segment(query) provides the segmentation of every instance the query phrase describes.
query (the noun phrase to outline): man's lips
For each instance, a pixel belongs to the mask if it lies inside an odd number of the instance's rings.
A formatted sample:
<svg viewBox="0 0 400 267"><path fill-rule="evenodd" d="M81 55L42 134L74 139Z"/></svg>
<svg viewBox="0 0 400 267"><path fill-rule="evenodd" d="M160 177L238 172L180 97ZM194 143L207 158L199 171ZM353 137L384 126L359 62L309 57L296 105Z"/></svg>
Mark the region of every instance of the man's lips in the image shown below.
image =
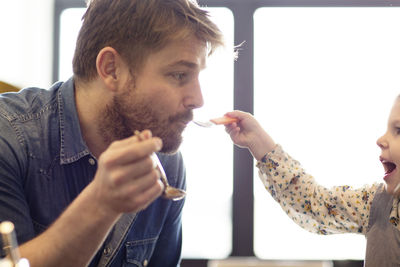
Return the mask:
<svg viewBox="0 0 400 267"><path fill-rule="evenodd" d="M187 125L190 121L183 120L178 122L180 123L186 127Z"/></svg>
<svg viewBox="0 0 400 267"><path fill-rule="evenodd" d="M169 122L172 123L179 123L184 125L185 126L191 121L193 120L193 114L190 110L189 112L179 114L169 118Z"/></svg>

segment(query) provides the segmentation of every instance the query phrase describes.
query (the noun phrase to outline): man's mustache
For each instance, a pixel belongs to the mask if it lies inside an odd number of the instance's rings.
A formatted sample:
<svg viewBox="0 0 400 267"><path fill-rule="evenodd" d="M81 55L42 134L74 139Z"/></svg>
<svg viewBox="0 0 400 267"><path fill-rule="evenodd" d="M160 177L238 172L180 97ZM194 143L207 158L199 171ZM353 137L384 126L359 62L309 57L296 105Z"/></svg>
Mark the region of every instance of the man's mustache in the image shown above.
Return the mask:
<svg viewBox="0 0 400 267"><path fill-rule="evenodd" d="M173 116L169 117L169 119L168 119L170 123L177 121L183 121L188 122L193 120L193 112L194 111L190 110L189 111L182 113L177 114Z"/></svg>

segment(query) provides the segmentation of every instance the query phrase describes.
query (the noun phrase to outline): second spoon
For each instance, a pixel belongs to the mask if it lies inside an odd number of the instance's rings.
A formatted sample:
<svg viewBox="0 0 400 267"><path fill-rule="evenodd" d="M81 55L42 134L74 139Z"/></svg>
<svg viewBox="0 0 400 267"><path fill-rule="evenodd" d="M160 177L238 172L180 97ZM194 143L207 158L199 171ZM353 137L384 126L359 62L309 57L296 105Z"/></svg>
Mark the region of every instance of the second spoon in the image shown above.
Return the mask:
<svg viewBox="0 0 400 267"><path fill-rule="evenodd" d="M162 182L164 186L163 196L164 198L171 199L175 201L179 200L185 197L186 196L186 192L184 190L170 186L165 172L159 159L156 153L152 152L151 157L156 166L156 167L160 173L160 177ZM143 140L140 134L140 132L136 130L134 133L138 138L141 142Z"/></svg>

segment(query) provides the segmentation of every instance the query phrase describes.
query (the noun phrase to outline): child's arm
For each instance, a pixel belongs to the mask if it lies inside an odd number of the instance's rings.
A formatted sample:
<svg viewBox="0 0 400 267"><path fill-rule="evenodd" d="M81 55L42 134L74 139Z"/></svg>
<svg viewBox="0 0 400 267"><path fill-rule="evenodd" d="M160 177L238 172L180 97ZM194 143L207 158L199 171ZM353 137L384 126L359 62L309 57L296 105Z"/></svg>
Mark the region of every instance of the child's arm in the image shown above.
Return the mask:
<svg viewBox="0 0 400 267"><path fill-rule="evenodd" d="M379 184L367 185L361 188L355 189L349 186L336 186L329 189L318 184L312 176L305 172L299 162L292 158L278 145L273 151L268 153L262 160L257 163L259 170L259 175L266 189L293 221L303 228L311 232L321 234L348 233L356 233L365 234L368 226L370 209L375 193L383 188Z"/></svg>
<svg viewBox="0 0 400 267"><path fill-rule="evenodd" d="M257 161L260 177L265 187L292 220L308 231L321 234L344 233L348 232L365 234L369 219L369 212L372 200L377 189L377 185L369 186L355 190L347 186L336 187L328 189L318 184L313 177L305 172L300 163L292 158L278 146L251 114L239 111L234 111L226 114L226 116L237 118L238 122L227 125L226 130L235 144L240 147L248 148Z"/></svg>

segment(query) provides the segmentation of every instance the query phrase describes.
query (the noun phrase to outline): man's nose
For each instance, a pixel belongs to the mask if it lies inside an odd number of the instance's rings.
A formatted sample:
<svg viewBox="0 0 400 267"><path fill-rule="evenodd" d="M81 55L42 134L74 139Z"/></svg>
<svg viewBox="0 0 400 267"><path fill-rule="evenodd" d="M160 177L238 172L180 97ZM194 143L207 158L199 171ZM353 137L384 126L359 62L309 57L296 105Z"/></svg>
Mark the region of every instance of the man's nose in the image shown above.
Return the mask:
<svg viewBox="0 0 400 267"><path fill-rule="evenodd" d="M202 107L204 105L204 101L201 89L200 83L201 82L197 81L195 83L190 86L187 90L187 93L184 98L183 103L186 109L194 109Z"/></svg>

